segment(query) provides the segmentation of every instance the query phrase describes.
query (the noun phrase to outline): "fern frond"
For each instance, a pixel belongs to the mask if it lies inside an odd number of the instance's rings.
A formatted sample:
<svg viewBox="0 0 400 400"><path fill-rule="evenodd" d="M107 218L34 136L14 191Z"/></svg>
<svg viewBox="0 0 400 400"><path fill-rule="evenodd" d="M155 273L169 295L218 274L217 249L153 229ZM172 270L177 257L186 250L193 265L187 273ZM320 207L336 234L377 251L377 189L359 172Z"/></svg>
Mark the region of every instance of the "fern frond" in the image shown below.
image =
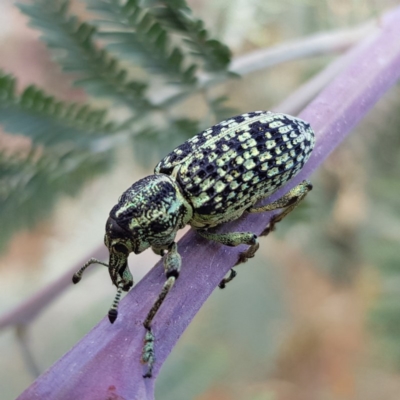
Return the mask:
<svg viewBox="0 0 400 400"><path fill-rule="evenodd" d="M215 39L211 39L209 32L205 29L203 21L193 18L191 11L185 0L149 0L148 3L153 5L151 12L163 26L173 29L180 33L184 38L185 42L189 45L192 50L192 54L202 59L206 70L212 72L221 72L226 71L231 60L231 54L230 49L226 45Z"/></svg>
<svg viewBox="0 0 400 400"><path fill-rule="evenodd" d="M29 153L24 155L20 154L9 155L0 151L0 218L1 222L0 237L0 250L14 233L21 229L31 228L38 222L48 216L61 195L75 195L83 185L108 169L111 164L111 152L101 153L94 153L74 149L61 153L57 152L40 152L33 150Z"/></svg>
<svg viewBox="0 0 400 400"><path fill-rule="evenodd" d="M19 4L19 9L30 17L31 25L39 29L43 32L42 38L50 48L55 49L56 60L60 63L64 70L73 72L79 76L74 85L82 86L93 96L111 97L115 101L126 104L129 108L142 111L153 108L145 93L147 86L144 82L129 80L127 70L121 67L118 60L114 58L104 49L98 47L93 39L96 32L96 28L87 23L79 21L77 17L68 14L69 0L37 0L32 4Z"/></svg>
<svg viewBox="0 0 400 400"><path fill-rule="evenodd" d="M149 11L142 7L139 0L128 0L124 1L112 0L88 0L91 9L101 14L105 19L97 22L102 27L105 22L113 27L113 31L103 29L98 35L111 43L107 47L112 51L116 51L120 55L136 62L151 72L163 75L167 78L168 82L189 85L196 83L195 73L197 68L195 64L189 64L180 48L171 44L171 39L169 34Z"/></svg>
<svg viewBox="0 0 400 400"><path fill-rule="evenodd" d="M114 124L106 121L106 110L94 110L88 105L84 105L59 101L53 97L46 94L41 90L32 85L26 88L20 96L15 91L16 82L14 77L6 74L0 70L0 122L7 132L23 134L31 138L34 143L40 143L48 145L54 145L61 142L72 141L82 144L91 140L113 132Z"/></svg>

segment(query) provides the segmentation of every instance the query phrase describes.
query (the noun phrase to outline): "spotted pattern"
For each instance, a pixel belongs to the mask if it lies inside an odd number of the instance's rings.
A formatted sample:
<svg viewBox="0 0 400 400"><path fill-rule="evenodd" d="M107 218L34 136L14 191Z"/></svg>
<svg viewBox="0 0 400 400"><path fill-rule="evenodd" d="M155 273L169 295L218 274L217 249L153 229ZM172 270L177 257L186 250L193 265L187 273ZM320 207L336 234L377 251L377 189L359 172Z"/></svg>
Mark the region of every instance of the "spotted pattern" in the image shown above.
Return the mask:
<svg viewBox="0 0 400 400"><path fill-rule="evenodd" d="M130 232L130 236L151 238L158 235L163 235L178 225L182 214L185 212L184 207L179 200L176 187L170 177L162 175L151 175L140 180L135 183L121 195L117 205L110 211L110 217L118 222L119 226L128 232Z"/></svg>
<svg viewBox="0 0 400 400"><path fill-rule="evenodd" d="M174 176L183 195L192 206L197 220L212 221L208 225L216 225L223 221L236 218L247 208L255 204L258 200L271 194L297 174L308 159L315 144L314 134L309 124L302 120L288 115L261 111L256 111L230 118L198 134L181 145L163 159L155 168L155 173Z"/></svg>

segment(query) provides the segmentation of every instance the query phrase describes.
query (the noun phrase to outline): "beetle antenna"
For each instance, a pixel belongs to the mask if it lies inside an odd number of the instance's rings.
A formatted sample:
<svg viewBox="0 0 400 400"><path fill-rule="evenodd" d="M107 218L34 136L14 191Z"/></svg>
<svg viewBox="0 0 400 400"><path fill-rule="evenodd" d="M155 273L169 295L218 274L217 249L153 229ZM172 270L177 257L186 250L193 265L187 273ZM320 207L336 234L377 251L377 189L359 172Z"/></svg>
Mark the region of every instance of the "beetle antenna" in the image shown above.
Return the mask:
<svg viewBox="0 0 400 400"><path fill-rule="evenodd" d="M117 318L118 314L118 306L121 299L121 297L124 285L124 281L119 281L118 286L117 292L112 305L108 313L109 321L113 324Z"/></svg>
<svg viewBox="0 0 400 400"><path fill-rule="evenodd" d="M83 272L92 264L96 264L94 263L100 264L104 266L109 267L108 264L105 263L94 258L92 258L86 262L79 270L79 271L74 274L72 280L74 284L76 284L81 280Z"/></svg>

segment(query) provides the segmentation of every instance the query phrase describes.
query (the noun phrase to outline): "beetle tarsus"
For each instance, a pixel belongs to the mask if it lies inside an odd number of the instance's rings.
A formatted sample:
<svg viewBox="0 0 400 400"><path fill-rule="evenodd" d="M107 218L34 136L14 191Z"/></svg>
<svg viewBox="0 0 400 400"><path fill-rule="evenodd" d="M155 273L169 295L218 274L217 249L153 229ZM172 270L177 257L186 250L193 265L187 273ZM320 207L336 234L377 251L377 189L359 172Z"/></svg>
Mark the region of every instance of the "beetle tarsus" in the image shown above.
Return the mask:
<svg viewBox="0 0 400 400"><path fill-rule="evenodd" d="M153 367L155 362L154 345L154 340L155 342L154 336L151 330L152 329L147 329L147 331L145 337L144 344L142 352L142 362L146 365L147 369L147 372L142 376L145 378L151 378L152 376Z"/></svg>
<svg viewBox="0 0 400 400"><path fill-rule="evenodd" d="M230 275L226 278L222 279L218 286L219 286L220 289L224 289L225 288L227 283L231 281L237 276L237 272L233 269L230 270Z"/></svg>

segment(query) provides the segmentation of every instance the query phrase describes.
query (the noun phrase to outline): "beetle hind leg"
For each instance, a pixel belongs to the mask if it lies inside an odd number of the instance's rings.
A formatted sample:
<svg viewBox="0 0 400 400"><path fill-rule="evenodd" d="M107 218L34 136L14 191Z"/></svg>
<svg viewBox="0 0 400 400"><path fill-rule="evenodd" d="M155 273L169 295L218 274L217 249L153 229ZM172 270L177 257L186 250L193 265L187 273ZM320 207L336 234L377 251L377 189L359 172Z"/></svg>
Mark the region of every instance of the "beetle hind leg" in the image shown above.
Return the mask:
<svg viewBox="0 0 400 400"><path fill-rule="evenodd" d="M247 212L252 213L256 213L276 210L279 209L283 209L283 211L278 214L274 215L268 225L260 235L261 236L266 236L275 229L275 225L283 219L298 206L300 202L304 199L309 191L312 190L312 185L309 181L305 180L298 185L293 188L286 194L277 200L273 202L260 207L253 207L247 210Z"/></svg>

